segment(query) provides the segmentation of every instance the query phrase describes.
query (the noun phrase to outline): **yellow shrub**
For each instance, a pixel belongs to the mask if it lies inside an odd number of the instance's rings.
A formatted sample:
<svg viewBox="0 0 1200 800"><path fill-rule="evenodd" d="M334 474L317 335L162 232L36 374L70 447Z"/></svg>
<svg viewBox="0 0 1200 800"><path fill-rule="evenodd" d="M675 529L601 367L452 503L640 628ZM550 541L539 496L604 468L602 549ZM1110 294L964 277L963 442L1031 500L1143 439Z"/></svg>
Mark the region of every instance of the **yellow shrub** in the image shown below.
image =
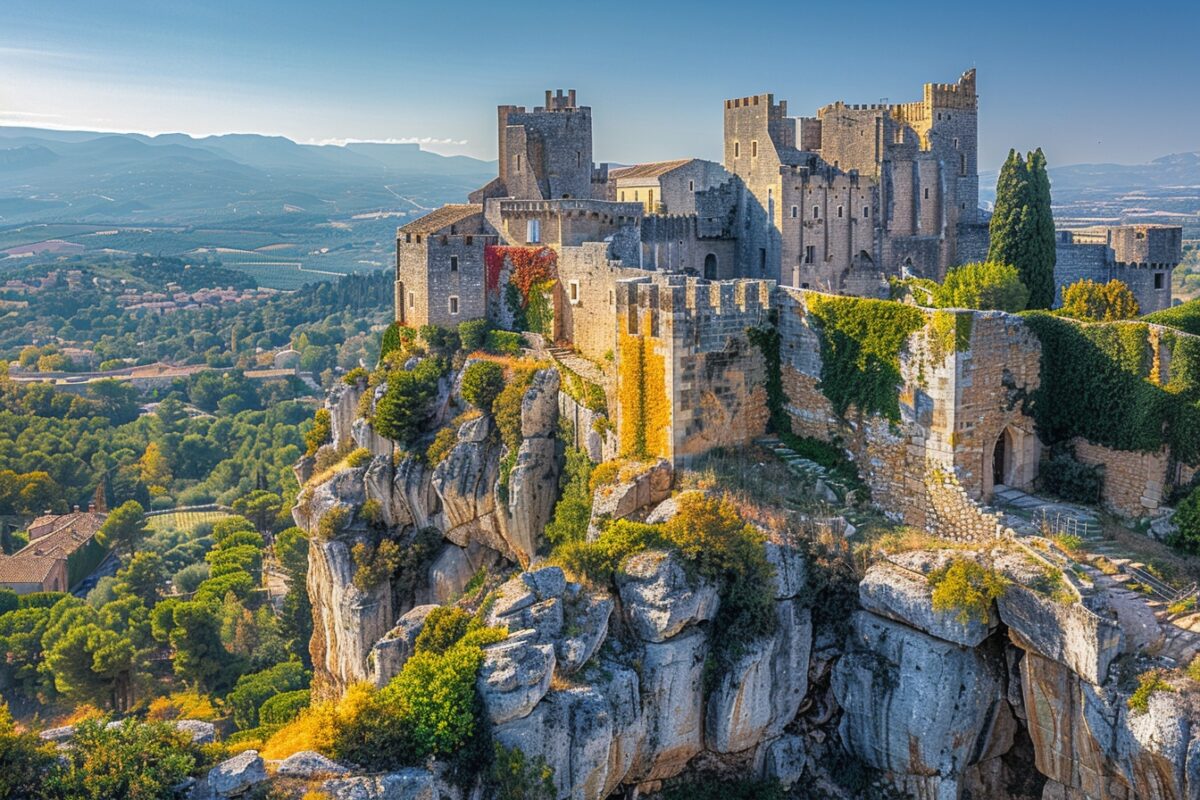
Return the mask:
<svg viewBox="0 0 1200 800"><path fill-rule="evenodd" d="M262 747L261 754L265 759L282 759L302 750L312 750L329 755L338 729L343 721L356 718L370 701L372 689L368 684L359 683L351 686L340 700L319 702L302 711L298 717L278 730Z"/></svg>
<svg viewBox="0 0 1200 800"><path fill-rule="evenodd" d="M208 696L193 690L174 692L168 696L154 698L148 707L147 718L151 720L193 719L209 721L217 718L219 714Z"/></svg>
<svg viewBox="0 0 1200 800"><path fill-rule="evenodd" d="M622 321L619 342L620 361L617 398L620 408L618 437L622 454L641 458L667 456L668 451L671 416L671 407L666 394L665 357L657 352L651 338L627 333L626 323ZM649 325L649 318L643 320L644 327Z"/></svg>

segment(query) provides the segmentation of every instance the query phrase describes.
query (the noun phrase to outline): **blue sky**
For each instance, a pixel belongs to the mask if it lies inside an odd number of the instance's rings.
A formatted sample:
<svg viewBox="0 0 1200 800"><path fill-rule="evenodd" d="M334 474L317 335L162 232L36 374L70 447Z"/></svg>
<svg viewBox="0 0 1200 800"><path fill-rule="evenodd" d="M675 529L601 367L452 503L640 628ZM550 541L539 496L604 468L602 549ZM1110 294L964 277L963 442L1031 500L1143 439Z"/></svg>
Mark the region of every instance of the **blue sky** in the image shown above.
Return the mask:
<svg viewBox="0 0 1200 800"><path fill-rule="evenodd" d="M202 134L235 131L283 134L299 141L416 140L439 152L494 158L496 104L537 105L546 87L573 87L594 112L596 160L630 162L694 155L719 159L723 98L769 91L788 101L790 114L808 114L826 102L915 101L925 81L952 82L967 66L979 69L981 169L996 168L1009 148L1044 146L1052 165L1088 161L1143 162L1170 152L1200 150L1200 6L1185 2L1070 3L875 2L871 0L838 0L825 4L778 2L526 2L315 2L311 0L184 3L177 0L4 0L0 17L0 124Z"/></svg>

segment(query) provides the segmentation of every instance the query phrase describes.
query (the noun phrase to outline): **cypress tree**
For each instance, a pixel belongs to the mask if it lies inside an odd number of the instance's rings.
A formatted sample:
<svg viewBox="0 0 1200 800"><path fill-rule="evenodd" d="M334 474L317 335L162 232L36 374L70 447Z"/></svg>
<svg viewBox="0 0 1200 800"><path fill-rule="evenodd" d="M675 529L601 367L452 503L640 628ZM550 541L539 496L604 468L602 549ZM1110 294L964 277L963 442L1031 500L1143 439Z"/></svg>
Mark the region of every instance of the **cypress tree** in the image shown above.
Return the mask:
<svg viewBox="0 0 1200 800"><path fill-rule="evenodd" d="M990 226L990 243L988 261L1015 265L1030 294L1028 308L1049 308L1053 305L1055 290L1053 271L1055 262L1054 226L1050 206L1050 187L1043 154L1040 149L1029 154L1028 161L1013 149L1001 170L997 185L996 203Z"/></svg>

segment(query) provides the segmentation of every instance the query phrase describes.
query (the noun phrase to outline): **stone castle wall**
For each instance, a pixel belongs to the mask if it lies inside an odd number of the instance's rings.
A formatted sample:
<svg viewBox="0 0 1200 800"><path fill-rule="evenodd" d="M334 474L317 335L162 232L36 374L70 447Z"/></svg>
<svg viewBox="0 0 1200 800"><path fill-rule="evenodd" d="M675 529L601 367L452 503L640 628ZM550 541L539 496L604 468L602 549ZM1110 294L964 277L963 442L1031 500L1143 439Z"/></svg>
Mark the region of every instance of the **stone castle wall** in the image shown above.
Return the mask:
<svg viewBox="0 0 1200 800"><path fill-rule="evenodd" d="M1165 447L1162 451L1146 453L1116 450L1089 442L1081 438L1074 438L1070 443L1078 460L1086 464L1104 467L1102 501L1105 506L1123 516L1140 517L1157 510L1162 502L1170 479L1170 459Z"/></svg>

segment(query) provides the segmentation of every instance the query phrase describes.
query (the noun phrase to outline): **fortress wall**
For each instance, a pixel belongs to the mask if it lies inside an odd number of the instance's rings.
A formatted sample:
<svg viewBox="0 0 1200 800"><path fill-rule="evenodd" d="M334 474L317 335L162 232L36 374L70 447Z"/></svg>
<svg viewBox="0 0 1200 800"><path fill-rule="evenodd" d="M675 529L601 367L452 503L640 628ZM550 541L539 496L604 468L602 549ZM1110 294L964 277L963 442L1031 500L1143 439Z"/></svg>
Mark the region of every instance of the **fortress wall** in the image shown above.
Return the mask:
<svg viewBox="0 0 1200 800"><path fill-rule="evenodd" d="M1115 450L1077 437L1070 441L1077 459L1086 464L1104 466L1102 501L1105 506L1124 516L1139 517L1157 509L1163 500L1168 481L1170 460L1166 448L1158 452L1146 453Z"/></svg>
<svg viewBox="0 0 1200 800"><path fill-rule="evenodd" d="M590 242L577 247L564 247L559 250L558 271L561 290L558 317L561 335L575 346L582 355L600 364L610 364L617 342L617 330L614 320L617 314L616 285L618 280L649 275L645 271L624 267L621 263L608 259L608 246L602 242ZM578 282L578 301L571 302L571 282Z"/></svg>

